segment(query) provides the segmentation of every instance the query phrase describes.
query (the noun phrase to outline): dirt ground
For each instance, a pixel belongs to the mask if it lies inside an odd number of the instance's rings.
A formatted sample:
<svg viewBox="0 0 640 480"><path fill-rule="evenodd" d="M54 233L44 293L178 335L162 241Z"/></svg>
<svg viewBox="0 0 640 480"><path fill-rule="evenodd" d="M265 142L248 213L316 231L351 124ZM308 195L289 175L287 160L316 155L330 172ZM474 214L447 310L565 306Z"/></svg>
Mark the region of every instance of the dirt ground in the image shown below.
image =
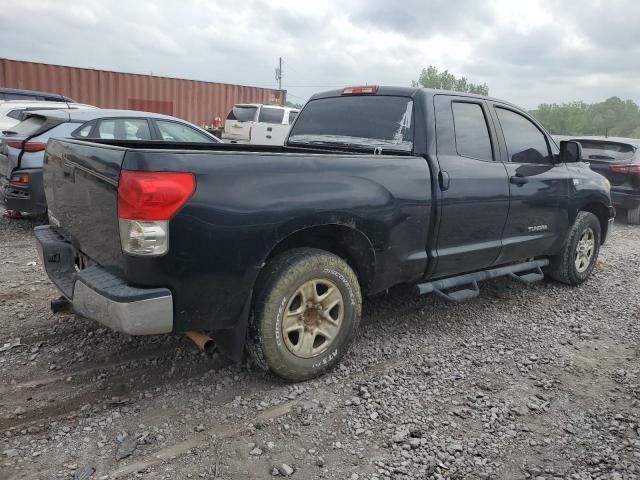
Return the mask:
<svg viewBox="0 0 640 480"><path fill-rule="evenodd" d="M0 219L0 479L184 479L246 479L290 476L297 479L518 478L640 479L640 228L618 224L602 251L593 277L578 289L544 281L527 288L504 280L482 284L480 299L461 305L449 305L432 296L418 297L407 287L365 301L363 325L356 343L340 365L322 378L293 386L250 365L228 365L223 359L198 352L188 339L180 336L127 337L70 314L51 314L48 303L57 294L39 264L31 231L34 222Z"/></svg>

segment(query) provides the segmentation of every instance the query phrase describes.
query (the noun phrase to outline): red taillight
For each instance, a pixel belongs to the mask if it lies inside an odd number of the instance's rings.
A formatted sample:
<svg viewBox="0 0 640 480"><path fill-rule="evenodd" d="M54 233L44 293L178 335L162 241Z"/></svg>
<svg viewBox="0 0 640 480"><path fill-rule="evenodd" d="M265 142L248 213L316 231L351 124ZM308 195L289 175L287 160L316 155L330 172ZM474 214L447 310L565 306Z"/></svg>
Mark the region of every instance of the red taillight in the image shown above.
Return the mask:
<svg viewBox="0 0 640 480"><path fill-rule="evenodd" d="M37 152L46 150L47 143L37 142L26 142L19 140L12 141L8 141L7 144L9 147L19 149L25 152Z"/></svg>
<svg viewBox="0 0 640 480"><path fill-rule="evenodd" d="M610 164L610 170L616 173L623 174L640 175L640 164Z"/></svg>
<svg viewBox="0 0 640 480"><path fill-rule="evenodd" d="M123 170L120 175L118 191L118 215L120 219L159 221L171 219L194 193L196 185L195 178L192 173L164 172L147 172Z"/></svg>
<svg viewBox="0 0 640 480"><path fill-rule="evenodd" d="M23 151L26 152L37 152L46 150L47 145L46 143L38 142L26 142L23 146Z"/></svg>
<svg viewBox="0 0 640 480"><path fill-rule="evenodd" d="M354 86L352 87L347 87L342 90L342 95L363 95L376 94L379 86Z"/></svg>

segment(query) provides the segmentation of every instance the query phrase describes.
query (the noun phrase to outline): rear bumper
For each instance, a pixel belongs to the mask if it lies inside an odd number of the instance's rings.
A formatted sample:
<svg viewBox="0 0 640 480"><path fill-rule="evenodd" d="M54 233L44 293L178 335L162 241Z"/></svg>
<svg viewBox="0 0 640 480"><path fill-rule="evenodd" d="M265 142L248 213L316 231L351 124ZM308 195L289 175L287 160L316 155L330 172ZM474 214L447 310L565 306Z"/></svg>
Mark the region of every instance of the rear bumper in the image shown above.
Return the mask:
<svg viewBox="0 0 640 480"><path fill-rule="evenodd" d="M125 280L95 264L78 271L76 267L77 253L71 244L50 226L41 226L34 229L39 257L49 277L58 288L72 303L75 311L82 316L95 320L114 330L133 335L149 335L167 333L173 331L173 298L170 290L163 288L139 288L128 285Z"/></svg>
<svg viewBox="0 0 640 480"><path fill-rule="evenodd" d="M636 192L624 192L612 190L611 195L613 205L617 208L624 209L632 209L636 208L640 206L640 191Z"/></svg>
<svg viewBox="0 0 640 480"><path fill-rule="evenodd" d="M4 205L7 210L14 210L26 213L39 215L45 213L47 209L43 184L42 169L26 169L13 172L14 173L24 172L29 174L30 181L28 186L15 186L9 184L9 179L5 177L0 177L0 202Z"/></svg>
<svg viewBox="0 0 640 480"><path fill-rule="evenodd" d="M239 144L250 144L249 140L231 136L226 136L228 135L223 134L221 138L224 143Z"/></svg>

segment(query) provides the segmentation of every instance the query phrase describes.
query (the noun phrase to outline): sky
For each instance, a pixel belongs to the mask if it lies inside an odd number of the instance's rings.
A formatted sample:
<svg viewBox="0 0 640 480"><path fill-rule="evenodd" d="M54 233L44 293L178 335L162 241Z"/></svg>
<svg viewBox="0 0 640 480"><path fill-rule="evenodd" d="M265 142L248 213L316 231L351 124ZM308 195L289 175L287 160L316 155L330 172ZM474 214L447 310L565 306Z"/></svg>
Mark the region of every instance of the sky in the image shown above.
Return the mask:
<svg viewBox="0 0 640 480"><path fill-rule="evenodd" d="M491 95L531 109L541 103L559 103L578 100L596 103L614 95L640 103L640 3L634 0L487 0L296 0L134 0L3 0L0 9L0 57L83 67L276 88L275 71L279 56L283 58L283 85L291 102L302 103L315 92L351 85L368 84L409 86L429 64L449 71L474 83L487 83Z"/></svg>

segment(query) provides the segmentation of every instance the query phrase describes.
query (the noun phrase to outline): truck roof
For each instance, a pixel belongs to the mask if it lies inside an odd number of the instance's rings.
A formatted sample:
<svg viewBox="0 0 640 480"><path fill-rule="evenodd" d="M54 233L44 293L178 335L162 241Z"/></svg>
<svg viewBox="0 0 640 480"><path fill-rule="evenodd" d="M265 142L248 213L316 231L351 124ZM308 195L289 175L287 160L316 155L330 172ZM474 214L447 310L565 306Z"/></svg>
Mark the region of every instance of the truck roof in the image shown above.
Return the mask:
<svg viewBox="0 0 640 480"><path fill-rule="evenodd" d="M300 109L296 108L273 104L248 103L238 103L233 105L235 106L233 107L260 107L262 106L276 108L280 108L286 110L295 110L299 111Z"/></svg>
<svg viewBox="0 0 640 480"><path fill-rule="evenodd" d="M521 110L521 108L504 100L492 97L477 94L454 91L446 90L412 87L386 86L378 86L376 95L399 96L414 97L416 93L421 92L430 97L437 95L448 95L489 100L512 106ZM313 100L323 98L338 97L342 95L343 89L335 89L314 94L309 100Z"/></svg>

